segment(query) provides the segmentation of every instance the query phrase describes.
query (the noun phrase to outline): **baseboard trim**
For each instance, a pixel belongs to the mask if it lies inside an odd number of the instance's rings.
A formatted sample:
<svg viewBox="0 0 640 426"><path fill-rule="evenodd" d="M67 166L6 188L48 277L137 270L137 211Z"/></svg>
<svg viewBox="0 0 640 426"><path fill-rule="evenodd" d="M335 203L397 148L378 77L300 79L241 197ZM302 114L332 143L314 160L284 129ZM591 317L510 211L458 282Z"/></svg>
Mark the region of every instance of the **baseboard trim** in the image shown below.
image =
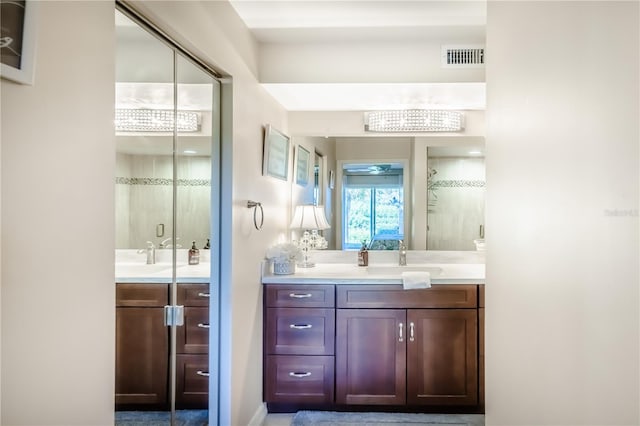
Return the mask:
<svg viewBox="0 0 640 426"><path fill-rule="evenodd" d="M265 403L261 403L254 414L249 422L248 426L261 426L264 422L268 413Z"/></svg>

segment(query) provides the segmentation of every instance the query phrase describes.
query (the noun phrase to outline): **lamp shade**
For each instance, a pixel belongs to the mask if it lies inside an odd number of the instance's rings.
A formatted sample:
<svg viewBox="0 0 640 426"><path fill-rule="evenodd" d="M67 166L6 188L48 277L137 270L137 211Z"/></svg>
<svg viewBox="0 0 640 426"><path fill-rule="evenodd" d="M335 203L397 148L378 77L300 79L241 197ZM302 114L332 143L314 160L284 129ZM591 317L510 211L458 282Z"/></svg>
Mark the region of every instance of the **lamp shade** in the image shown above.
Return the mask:
<svg viewBox="0 0 640 426"><path fill-rule="evenodd" d="M324 209L320 206L308 205L297 205L290 226L293 229L318 230L326 229L330 227L324 213Z"/></svg>

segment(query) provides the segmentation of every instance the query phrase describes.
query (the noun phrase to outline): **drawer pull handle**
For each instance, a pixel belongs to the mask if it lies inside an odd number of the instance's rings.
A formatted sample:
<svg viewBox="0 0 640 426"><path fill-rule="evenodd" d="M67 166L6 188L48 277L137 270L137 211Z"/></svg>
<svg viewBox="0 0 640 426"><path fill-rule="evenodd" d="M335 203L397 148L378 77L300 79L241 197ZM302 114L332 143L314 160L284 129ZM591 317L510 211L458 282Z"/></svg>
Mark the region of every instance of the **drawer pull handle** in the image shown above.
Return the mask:
<svg viewBox="0 0 640 426"><path fill-rule="evenodd" d="M403 322L399 323L399 342L403 342L403 323L401 323Z"/></svg>
<svg viewBox="0 0 640 426"><path fill-rule="evenodd" d="M312 297L312 294L309 293L303 294L290 293L289 296L291 298L301 299L304 298L308 298Z"/></svg>
<svg viewBox="0 0 640 426"><path fill-rule="evenodd" d="M198 370L197 372L196 370L196 374L200 376L207 377L209 377L209 372L202 371Z"/></svg>
<svg viewBox="0 0 640 426"><path fill-rule="evenodd" d="M208 298L210 297L210 293L199 292L198 295L200 297L204 297Z"/></svg>
<svg viewBox="0 0 640 426"><path fill-rule="evenodd" d="M299 329L297 330L306 329L311 329L313 325L309 324L290 324L290 328L293 329Z"/></svg>
<svg viewBox="0 0 640 426"><path fill-rule="evenodd" d="M290 377L301 378L307 377L311 375L311 372L290 372L289 375Z"/></svg>
<svg viewBox="0 0 640 426"><path fill-rule="evenodd" d="M415 339L414 338L414 323L412 322L410 322L410 337L409 339L412 343Z"/></svg>
<svg viewBox="0 0 640 426"><path fill-rule="evenodd" d="M197 327L201 328L205 328L206 329L210 328L210 325L209 324L199 323L198 322Z"/></svg>

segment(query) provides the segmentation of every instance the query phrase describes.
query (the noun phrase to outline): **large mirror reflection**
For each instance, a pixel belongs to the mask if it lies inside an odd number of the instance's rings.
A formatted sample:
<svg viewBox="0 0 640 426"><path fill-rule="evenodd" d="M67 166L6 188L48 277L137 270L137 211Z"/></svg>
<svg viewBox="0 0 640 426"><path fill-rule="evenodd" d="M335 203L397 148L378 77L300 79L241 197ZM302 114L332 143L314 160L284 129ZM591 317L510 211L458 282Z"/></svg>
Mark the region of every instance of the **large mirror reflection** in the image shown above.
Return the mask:
<svg viewBox="0 0 640 426"><path fill-rule="evenodd" d="M427 135L418 137L386 136L339 137L324 138L316 137L293 137L294 142L312 149L318 146L331 154L326 157L327 178L322 181L329 197L323 201L328 207L327 212L332 228L323 232L330 243L328 249L349 250L359 249L364 241L371 250L397 250L399 240L403 240L411 250L478 250L483 248L484 230L484 201L485 183L484 138L477 136L447 136Z"/></svg>

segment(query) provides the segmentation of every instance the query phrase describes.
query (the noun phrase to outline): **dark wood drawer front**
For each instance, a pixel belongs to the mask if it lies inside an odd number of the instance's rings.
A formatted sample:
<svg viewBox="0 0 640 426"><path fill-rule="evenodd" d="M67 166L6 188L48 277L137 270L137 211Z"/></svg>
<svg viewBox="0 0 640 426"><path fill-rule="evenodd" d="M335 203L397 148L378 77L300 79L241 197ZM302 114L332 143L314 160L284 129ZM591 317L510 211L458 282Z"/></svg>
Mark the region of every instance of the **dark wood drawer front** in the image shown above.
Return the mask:
<svg viewBox="0 0 640 426"><path fill-rule="evenodd" d="M116 306L123 307L162 307L168 304L168 284L130 283L116 283Z"/></svg>
<svg viewBox="0 0 640 426"><path fill-rule="evenodd" d="M485 306L485 286L486 285L482 284L478 286L479 294L479 306L480 308L484 308Z"/></svg>
<svg viewBox="0 0 640 426"><path fill-rule="evenodd" d="M335 290L333 285L288 285L270 284L266 286L266 303L267 307L325 307L330 308L335 306Z"/></svg>
<svg viewBox="0 0 640 426"><path fill-rule="evenodd" d="M184 307L184 325L177 328L176 339L176 349L177 353L195 354L208 354L209 330L209 309L205 307Z"/></svg>
<svg viewBox="0 0 640 426"><path fill-rule="evenodd" d="M269 355L266 361L265 402L302 403L332 403L334 398L334 356L303 356Z"/></svg>
<svg viewBox="0 0 640 426"><path fill-rule="evenodd" d="M178 355L176 361L176 408L206 409L208 406L208 387L209 379L206 375L209 371L207 355Z"/></svg>
<svg viewBox="0 0 640 426"><path fill-rule="evenodd" d="M205 307L209 306L209 284L195 284L181 283L177 285L177 304L185 306L200 306Z"/></svg>
<svg viewBox="0 0 640 426"><path fill-rule="evenodd" d="M476 308L478 303L477 296L477 285L433 285L430 289L408 290L403 290L401 285L337 285L337 300L338 308Z"/></svg>
<svg viewBox="0 0 640 426"><path fill-rule="evenodd" d="M334 355L335 310L323 308L306 309L302 308L268 308L267 312L266 337L266 348L267 354L327 355Z"/></svg>

